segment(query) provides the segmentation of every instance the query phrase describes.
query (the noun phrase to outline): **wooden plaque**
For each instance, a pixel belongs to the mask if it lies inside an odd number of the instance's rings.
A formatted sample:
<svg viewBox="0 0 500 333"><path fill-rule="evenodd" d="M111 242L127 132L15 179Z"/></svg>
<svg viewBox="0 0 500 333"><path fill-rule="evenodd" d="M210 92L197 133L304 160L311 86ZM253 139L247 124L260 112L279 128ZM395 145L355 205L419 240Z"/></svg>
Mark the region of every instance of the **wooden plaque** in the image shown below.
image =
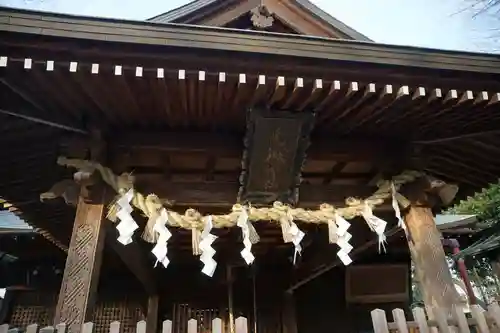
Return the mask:
<svg viewBox="0 0 500 333"><path fill-rule="evenodd" d="M241 185L238 198L239 202L266 205L275 201L279 201L290 204L296 204L298 197L298 187L300 183L300 174L306 151L309 144L309 135L313 125L314 115L310 113L295 113L283 111L275 111L255 109L249 109L247 116L247 131L245 141L245 151L242 164L242 174L240 178Z"/></svg>
<svg viewBox="0 0 500 333"><path fill-rule="evenodd" d="M408 264L376 264L372 265L360 265L350 266L346 268L346 301L349 303L377 303L400 302L408 302L410 295L410 268Z"/></svg>

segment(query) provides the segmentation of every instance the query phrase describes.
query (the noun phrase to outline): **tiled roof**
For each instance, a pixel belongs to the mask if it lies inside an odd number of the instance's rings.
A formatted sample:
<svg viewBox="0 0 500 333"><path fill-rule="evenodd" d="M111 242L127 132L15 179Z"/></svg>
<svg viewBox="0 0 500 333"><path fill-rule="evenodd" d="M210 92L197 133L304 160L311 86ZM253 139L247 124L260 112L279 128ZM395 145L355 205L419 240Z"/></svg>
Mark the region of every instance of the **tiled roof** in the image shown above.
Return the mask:
<svg viewBox="0 0 500 333"><path fill-rule="evenodd" d="M467 226L473 224L477 222L477 218L476 215L465 215L459 214L461 215L451 214L437 214L435 218L435 222L439 229L448 229Z"/></svg>
<svg viewBox="0 0 500 333"><path fill-rule="evenodd" d="M0 211L0 233L5 232L28 231L33 229L26 223L18 217L10 212L8 211Z"/></svg>

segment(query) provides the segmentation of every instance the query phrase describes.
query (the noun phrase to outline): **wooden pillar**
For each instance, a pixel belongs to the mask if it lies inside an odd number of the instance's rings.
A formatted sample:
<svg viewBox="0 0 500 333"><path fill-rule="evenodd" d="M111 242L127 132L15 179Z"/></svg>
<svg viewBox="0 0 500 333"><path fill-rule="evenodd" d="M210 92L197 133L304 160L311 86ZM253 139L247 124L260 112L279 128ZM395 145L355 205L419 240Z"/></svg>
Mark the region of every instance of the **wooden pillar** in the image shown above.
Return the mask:
<svg viewBox="0 0 500 333"><path fill-rule="evenodd" d="M283 333L296 333L298 332L296 316L295 302L295 298L293 293L284 292L284 296L283 301L282 315Z"/></svg>
<svg viewBox="0 0 500 333"><path fill-rule="evenodd" d="M66 324L70 333L80 333L83 323L91 319L98 283L102 259L102 254L105 238L105 229L103 225L105 219L103 215L105 208L103 202L105 189L98 189L94 194L98 197L91 202L87 202L80 194L64 273L54 320L55 324L62 323Z"/></svg>
<svg viewBox="0 0 500 333"><path fill-rule="evenodd" d="M159 296L157 295L150 295L148 299L147 317L146 322L146 333L156 333L157 331L158 319L158 314Z"/></svg>
<svg viewBox="0 0 500 333"><path fill-rule="evenodd" d="M435 198L428 192L429 188L427 180L423 180L411 185L407 197L411 203L405 212L404 220L408 229L408 242L412 258L426 308L429 312L429 316L433 317L432 308L438 307L451 314L453 305L460 305L460 300L457 292L450 272L441 241L441 235L436 225L431 207Z"/></svg>
<svg viewBox="0 0 500 333"><path fill-rule="evenodd" d="M228 311L228 332L231 333L235 333L234 309L233 304L233 283L232 266L229 265L231 264L227 264L226 267L226 273L227 289Z"/></svg>

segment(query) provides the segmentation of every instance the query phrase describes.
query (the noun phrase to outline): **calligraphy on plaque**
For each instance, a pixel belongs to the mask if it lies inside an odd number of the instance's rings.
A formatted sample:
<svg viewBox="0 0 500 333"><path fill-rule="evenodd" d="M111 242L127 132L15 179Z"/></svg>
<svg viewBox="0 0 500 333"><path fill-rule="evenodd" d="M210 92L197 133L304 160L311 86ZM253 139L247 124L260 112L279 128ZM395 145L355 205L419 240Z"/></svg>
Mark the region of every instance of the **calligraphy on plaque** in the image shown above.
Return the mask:
<svg viewBox="0 0 500 333"><path fill-rule="evenodd" d="M245 141L246 151L244 155L239 198L240 202L256 204L269 204L275 201L280 201L294 205L298 196L298 188L300 184L300 176L301 168L305 158L305 152L309 143L309 135L312 127L314 116L310 113L295 113L282 111L258 110L250 110L247 115L247 131Z"/></svg>

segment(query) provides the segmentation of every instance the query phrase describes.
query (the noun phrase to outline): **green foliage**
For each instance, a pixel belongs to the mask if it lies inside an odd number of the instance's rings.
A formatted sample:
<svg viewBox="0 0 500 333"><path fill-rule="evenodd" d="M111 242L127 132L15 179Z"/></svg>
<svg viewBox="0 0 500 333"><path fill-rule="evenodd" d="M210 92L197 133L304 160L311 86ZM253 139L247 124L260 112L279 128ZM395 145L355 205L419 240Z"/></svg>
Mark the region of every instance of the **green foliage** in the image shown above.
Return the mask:
<svg viewBox="0 0 500 333"><path fill-rule="evenodd" d="M449 209L446 213L457 214L475 214L481 223L479 230L473 236L473 244L461 251L460 256L464 257L475 256L479 258L485 258L492 259L497 257L500 252L500 223L496 223L500 220L500 183L491 184L491 185L479 192ZM477 263L469 263L467 267L477 266L476 269L480 271L484 271L484 266Z"/></svg>
<svg viewBox="0 0 500 333"><path fill-rule="evenodd" d="M493 184L479 192L447 210L446 213L453 214L472 214L477 215L479 221L485 222L489 226L494 225L500 218L500 182L495 184Z"/></svg>
<svg viewBox="0 0 500 333"><path fill-rule="evenodd" d="M499 294L500 290L499 282L496 277L490 264L492 260L497 260L500 250L500 223L496 223L500 220L500 183L495 183L486 188L449 209L446 213L453 214L475 214L482 225L481 228L473 237L474 243L461 251L470 278L477 291L481 294L481 298L486 302ZM455 275L459 275L455 266L452 269Z"/></svg>

